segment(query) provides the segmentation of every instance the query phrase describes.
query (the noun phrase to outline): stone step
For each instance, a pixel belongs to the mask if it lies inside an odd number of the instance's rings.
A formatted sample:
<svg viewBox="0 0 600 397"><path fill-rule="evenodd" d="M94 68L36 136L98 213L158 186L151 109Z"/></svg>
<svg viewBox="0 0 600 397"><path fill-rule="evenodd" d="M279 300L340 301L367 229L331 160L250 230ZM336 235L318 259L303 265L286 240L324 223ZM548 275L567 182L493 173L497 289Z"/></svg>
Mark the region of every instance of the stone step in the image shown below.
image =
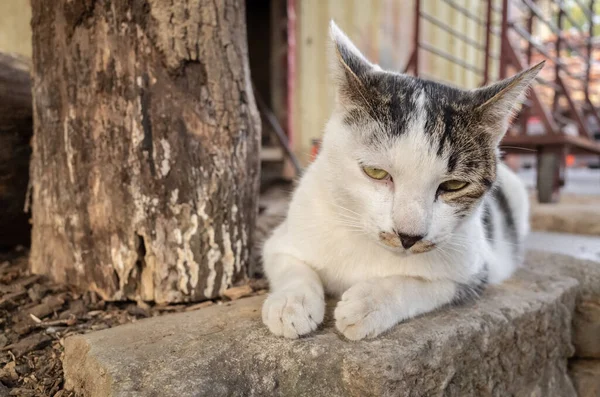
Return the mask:
<svg viewBox="0 0 600 397"><path fill-rule="evenodd" d="M86 396L178 396L424 396L433 395L456 396L574 396L576 392L568 374L567 361L577 348L577 356L600 359L600 340L586 331L599 331L600 315L584 308L585 304L600 306L600 266L596 263L579 261L570 257L537 252L528 254L525 267L506 283L489 288L478 301L459 307L451 307L405 322L379 338L357 342L348 341L334 331L330 315L325 325L314 335L297 340L287 340L271 336L260 320L261 296L196 311L163 316L67 339L65 345L64 371L67 386ZM589 384L589 377L574 384Z"/></svg>
<svg viewBox="0 0 600 397"><path fill-rule="evenodd" d="M587 235L600 237L600 229L600 196L582 196L564 195L559 203L551 204L538 204L534 198L531 203L531 214L530 218L532 230L550 232L572 233L574 234Z"/></svg>

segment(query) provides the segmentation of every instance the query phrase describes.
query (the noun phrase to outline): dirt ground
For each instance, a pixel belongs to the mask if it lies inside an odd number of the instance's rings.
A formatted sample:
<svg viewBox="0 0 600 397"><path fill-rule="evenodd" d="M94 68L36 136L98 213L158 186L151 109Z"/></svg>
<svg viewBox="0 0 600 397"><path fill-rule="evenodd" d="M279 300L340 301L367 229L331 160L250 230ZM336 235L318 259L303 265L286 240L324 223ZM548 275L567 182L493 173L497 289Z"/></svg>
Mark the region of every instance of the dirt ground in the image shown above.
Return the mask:
<svg viewBox="0 0 600 397"><path fill-rule="evenodd" d="M24 397L35 396L72 397L74 393L63 390L63 376L61 360L63 352L64 339L70 335L90 332L169 313L195 310L247 296L266 293L266 281L259 279L250 279L248 283L226 290L224 299L193 304L161 305L154 305L141 302L104 302L95 293L78 291L74 288L54 283L44 277L32 275L27 271L27 252L21 248L14 251L0 254L0 348L0 396L15 396Z"/></svg>

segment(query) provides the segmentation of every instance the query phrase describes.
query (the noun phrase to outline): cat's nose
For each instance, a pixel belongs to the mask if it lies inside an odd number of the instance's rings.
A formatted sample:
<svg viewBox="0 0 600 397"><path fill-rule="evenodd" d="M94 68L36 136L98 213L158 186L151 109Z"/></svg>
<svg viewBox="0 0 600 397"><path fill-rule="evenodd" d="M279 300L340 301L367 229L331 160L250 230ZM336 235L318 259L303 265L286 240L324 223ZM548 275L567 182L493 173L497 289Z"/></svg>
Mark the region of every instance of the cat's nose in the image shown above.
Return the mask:
<svg viewBox="0 0 600 397"><path fill-rule="evenodd" d="M402 245L405 249L409 249L410 248L423 238L425 236L417 236L398 233L398 235L401 241Z"/></svg>

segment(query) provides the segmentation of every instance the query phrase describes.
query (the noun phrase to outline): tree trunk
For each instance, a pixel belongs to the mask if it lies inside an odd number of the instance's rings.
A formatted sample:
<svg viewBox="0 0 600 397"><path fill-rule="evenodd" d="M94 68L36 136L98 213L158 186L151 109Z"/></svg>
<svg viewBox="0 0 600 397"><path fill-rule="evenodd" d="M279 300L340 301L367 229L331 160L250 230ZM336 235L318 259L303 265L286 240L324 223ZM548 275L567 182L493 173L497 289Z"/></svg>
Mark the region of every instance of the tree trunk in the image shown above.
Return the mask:
<svg viewBox="0 0 600 397"><path fill-rule="evenodd" d="M23 59L0 53L0 247L10 247L18 244L29 245L31 229L28 215L24 212L25 200L29 178L29 165L31 153L30 142L33 130L32 121L32 111L31 82L29 72L30 67L28 62Z"/></svg>
<svg viewBox="0 0 600 397"><path fill-rule="evenodd" d="M32 176L33 190L33 224L31 260L32 272L50 275L56 280L90 288L108 300L137 299L160 302L192 301L215 297L245 275L257 207L260 127L250 83L243 0L143 0L121 1L99 0L32 0L33 19L34 133Z"/></svg>

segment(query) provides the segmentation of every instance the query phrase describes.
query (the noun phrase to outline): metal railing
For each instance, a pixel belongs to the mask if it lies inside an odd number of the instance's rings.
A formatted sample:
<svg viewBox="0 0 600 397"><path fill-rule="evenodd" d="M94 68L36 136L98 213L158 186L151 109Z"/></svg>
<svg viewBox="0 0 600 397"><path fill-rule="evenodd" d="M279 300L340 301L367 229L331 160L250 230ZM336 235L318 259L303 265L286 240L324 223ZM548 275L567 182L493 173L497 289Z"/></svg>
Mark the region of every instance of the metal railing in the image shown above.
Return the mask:
<svg viewBox="0 0 600 397"><path fill-rule="evenodd" d="M555 201L558 196L558 189L564 182L563 178L566 155L571 154L600 154L600 142L594 139L593 124L600 128L600 37L593 35L600 29L594 17L595 0L550 1L518 0L485 1L485 14L479 15L464 7L456 0L442 0L445 4L471 22L484 28L483 44L423 10L423 0L416 0L414 23L414 48L404 71L422 75L422 53L441 58L478 76L482 85L489 83L495 75L504 78L544 59L549 61L537 80L538 84L530 92L521 111L510 128L502 143L503 150L508 153L522 153L524 149L533 150L537 156L538 176L543 175L545 179L538 178L538 196L541 202ZM482 63L470 62L427 42L422 33L424 23L431 24L453 39L484 54ZM495 54L492 50L492 40L500 40L500 54ZM532 121L537 121L543 127L535 133L530 128ZM539 167L552 167L551 171Z"/></svg>
<svg viewBox="0 0 600 397"><path fill-rule="evenodd" d="M491 52L491 35L499 35L499 26L494 26L492 19L492 13L501 11L493 7L491 0L487 2L485 19L479 16L452 0L442 0L447 6L459 13L467 19L485 28L485 40L483 44L429 13L423 9L423 1L415 0L414 34L414 48L404 71L406 73L411 72L416 75L421 75L421 60L423 52L431 54L461 67L472 72L481 77L482 86L490 81L490 60L499 60L499 55ZM435 46L423 39L421 31L424 21L439 29L451 37L484 54L484 60L483 65L471 63Z"/></svg>

